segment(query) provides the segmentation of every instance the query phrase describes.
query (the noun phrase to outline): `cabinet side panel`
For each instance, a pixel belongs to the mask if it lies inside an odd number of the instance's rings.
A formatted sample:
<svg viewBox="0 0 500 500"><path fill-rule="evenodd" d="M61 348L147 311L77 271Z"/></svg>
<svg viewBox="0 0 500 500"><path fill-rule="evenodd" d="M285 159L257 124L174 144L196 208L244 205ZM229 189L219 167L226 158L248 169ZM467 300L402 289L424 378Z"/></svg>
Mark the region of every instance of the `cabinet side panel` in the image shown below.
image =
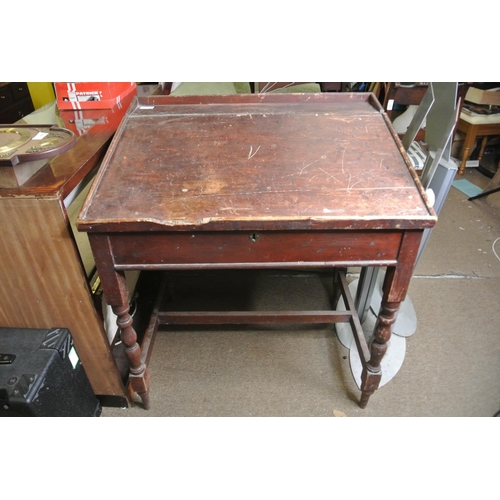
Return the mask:
<svg viewBox="0 0 500 500"><path fill-rule="evenodd" d="M57 199L25 199L3 198L0 202L0 327L41 328L64 327L69 329L74 339L77 351L96 394L123 396L124 390L102 323L94 307L81 260L67 221Z"/></svg>

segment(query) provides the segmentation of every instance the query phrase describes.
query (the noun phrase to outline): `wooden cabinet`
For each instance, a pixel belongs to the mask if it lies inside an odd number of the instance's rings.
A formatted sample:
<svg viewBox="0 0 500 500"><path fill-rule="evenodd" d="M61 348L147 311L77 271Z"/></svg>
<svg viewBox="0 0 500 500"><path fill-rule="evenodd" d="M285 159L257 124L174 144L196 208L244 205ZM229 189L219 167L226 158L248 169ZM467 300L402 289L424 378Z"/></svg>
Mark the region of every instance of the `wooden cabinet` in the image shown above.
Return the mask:
<svg viewBox="0 0 500 500"><path fill-rule="evenodd" d="M58 125L74 130L78 123L85 123L75 144L70 150L52 159L22 185L17 187L0 187L0 216L2 232L0 242L0 327L39 328L65 327L69 329L74 339L76 349L95 392L105 406L126 406L126 390L115 361L100 313L95 307L85 267L73 232L68 208L77 196L92 180L112 138L133 96L112 110L72 111L57 112Z"/></svg>
<svg viewBox="0 0 500 500"><path fill-rule="evenodd" d="M23 82L14 82L12 83L0 83L0 123L7 124L12 124L35 110L32 102L27 83Z"/></svg>

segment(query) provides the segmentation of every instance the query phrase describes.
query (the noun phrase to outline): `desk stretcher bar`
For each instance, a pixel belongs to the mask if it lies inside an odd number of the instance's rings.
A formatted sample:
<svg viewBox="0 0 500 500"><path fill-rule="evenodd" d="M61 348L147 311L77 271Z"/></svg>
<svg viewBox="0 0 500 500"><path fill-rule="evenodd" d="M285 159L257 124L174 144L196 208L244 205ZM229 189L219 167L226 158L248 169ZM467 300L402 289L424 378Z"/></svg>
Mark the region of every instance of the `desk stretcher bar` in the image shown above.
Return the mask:
<svg viewBox="0 0 500 500"><path fill-rule="evenodd" d="M151 318L150 324L142 343L142 354L144 363L148 364L159 325L203 325L226 324L264 324L289 323L293 324L302 323L318 324L337 323L349 323L351 327L360 358L365 371L370 358L370 353L360 321L351 295L347 283L345 273L341 270L336 270L336 284L338 288L334 291L334 295L341 294L346 305L346 311L322 311L318 310L304 311L164 311L160 309L168 278L168 273L165 273ZM365 407L368 401L368 396L359 404Z"/></svg>

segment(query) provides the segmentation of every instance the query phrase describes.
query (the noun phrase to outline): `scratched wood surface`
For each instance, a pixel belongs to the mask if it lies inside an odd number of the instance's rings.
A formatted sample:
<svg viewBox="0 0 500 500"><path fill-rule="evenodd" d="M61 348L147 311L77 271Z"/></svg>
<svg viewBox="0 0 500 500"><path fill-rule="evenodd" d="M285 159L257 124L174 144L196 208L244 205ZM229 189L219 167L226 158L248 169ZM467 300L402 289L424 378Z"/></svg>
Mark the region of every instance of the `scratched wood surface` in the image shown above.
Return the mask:
<svg viewBox="0 0 500 500"><path fill-rule="evenodd" d="M422 228L434 226L436 217L427 204L415 174L411 171L386 117L377 102L368 94L327 94L277 95L265 94L258 96L214 96L195 98L177 98L170 96L137 99L132 105L113 140L96 181L79 216L78 227L84 230L134 230L136 222L140 220L139 230L184 230L285 229Z"/></svg>

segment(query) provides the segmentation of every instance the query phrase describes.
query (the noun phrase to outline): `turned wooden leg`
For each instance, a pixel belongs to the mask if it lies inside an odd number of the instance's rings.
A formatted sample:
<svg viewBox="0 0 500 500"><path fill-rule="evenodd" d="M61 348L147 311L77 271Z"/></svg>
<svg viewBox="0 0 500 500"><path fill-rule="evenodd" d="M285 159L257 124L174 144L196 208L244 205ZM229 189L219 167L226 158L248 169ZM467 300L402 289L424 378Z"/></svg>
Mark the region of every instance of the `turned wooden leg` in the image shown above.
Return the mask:
<svg viewBox="0 0 500 500"><path fill-rule="evenodd" d="M480 150L478 156L478 162L481 162L485 150L487 145L488 140L488 136L484 136L482 140Z"/></svg>
<svg viewBox="0 0 500 500"><path fill-rule="evenodd" d="M361 408L365 408L371 395L375 392L379 386L382 374L381 362L387 350L387 344L391 336L392 326L395 322L400 303L393 303L383 302L381 308L374 331L373 338L370 347L370 359L367 364L363 369L361 377L362 384L361 385L362 396L359 404Z"/></svg>
<svg viewBox="0 0 500 500"><path fill-rule="evenodd" d="M129 365L129 381L131 389L140 396L145 408L149 410L149 374L142 356L141 348L137 342L137 335L133 327L133 320L129 312L128 290L124 272L115 270L112 245L109 236L101 234L89 234L89 239L95 259L97 269L106 301L112 308L117 317L117 323L121 340L125 347L125 352Z"/></svg>
<svg viewBox="0 0 500 500"><path fill-rule="evenodd" d="M470 148L466 148L468 149L464 149L460 166L459 165L458 175L463 175L464 172L466 167L466 163L468 159L470 152Z"/></svg>
<svg viewBox="0 0 500 500"><path fill-rule="evenodd" d="M137 335L132 325L133 319L129 313L129 305L125 304L121 306L112 306L113 311L117 316L117 324L120 330L120 338L125 347L125 353L129 362L129 369L130 373L129 380L132 388L141 398L145 409L149 409L150 405L149 396L149 373L142 359L141 349L137 341Z"/></svg>
<svg viewBox="0 0 500 500"><path fill-rule="evenodd" d="M381 362L387 350L387 344L391 337L393 325L396 319L401 302L405 299L410 283L423 232L419 231L408 231L403 234L397 265L387 267L383 287L383 296L380 311L374 329L370 350L370 357L364 366L361 378L361 388L362 394L359 407L365 408L370 397L379 386L382 375Z"/></svg>
<svg viewBox="0 0 500 500"><path fill-rule="evenodd" d="M466 167L466 163L469 158L472 148L474 145L476 137L476 134L472 132L468 132L465 138L464 143L462 156L462 160L460 166L458 170L458 175L463 175Z"/></svg>

